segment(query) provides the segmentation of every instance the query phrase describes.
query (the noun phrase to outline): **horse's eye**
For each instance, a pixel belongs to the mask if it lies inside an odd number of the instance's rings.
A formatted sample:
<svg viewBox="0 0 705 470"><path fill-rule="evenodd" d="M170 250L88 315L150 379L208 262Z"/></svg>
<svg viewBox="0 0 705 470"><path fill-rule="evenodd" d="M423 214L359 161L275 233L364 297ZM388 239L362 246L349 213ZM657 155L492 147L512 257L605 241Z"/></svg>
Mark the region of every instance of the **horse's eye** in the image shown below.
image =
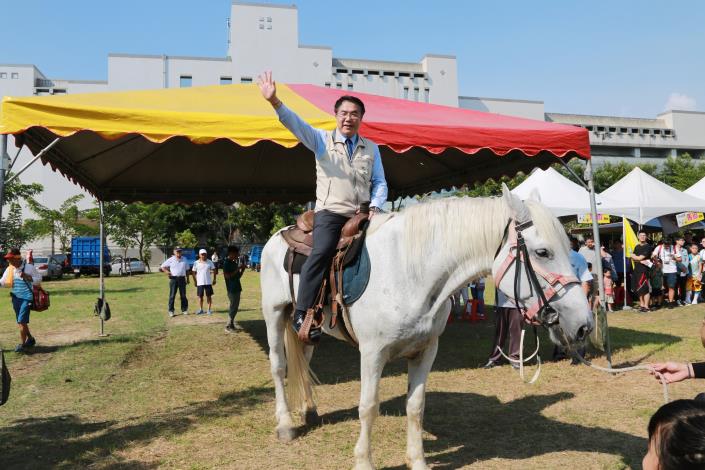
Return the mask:
<svg viewBox="0 0 705 470"><path fill-rule="evenodd" d="M542 249L537 249L535 252L537 256L546 258L549 257L549 251L546 249L540 248Z"/></svg>

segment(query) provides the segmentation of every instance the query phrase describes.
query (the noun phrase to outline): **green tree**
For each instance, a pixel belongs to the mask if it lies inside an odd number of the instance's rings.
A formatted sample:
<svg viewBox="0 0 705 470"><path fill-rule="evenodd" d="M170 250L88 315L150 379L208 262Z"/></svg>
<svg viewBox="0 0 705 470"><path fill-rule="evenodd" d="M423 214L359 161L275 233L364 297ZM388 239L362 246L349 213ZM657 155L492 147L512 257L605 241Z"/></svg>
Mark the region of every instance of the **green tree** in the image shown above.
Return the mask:
<svg viewBox="0 0 705 470"><path fill-rule="evenodd" d="M177 234L176 235L176 241L179 246L189 248L195 247L197 245L198 241L195 235L191 231L190 229L187 229Z"/></svg>
<svg viewBox="0 0 705 470"><path fill-rule="evenodd" d="M705 164L693 160L689 154L685 153L674 158L669 157L664 163L660 172L660 179L667 184L679 190L683 191L694 184L705 176Z"/></svg>
<svg viewBox="0 0 705 470"><path fill-rule="evenodd" d="M97 228L93 225L87 223L86 212L78 208L78 202L82 200L85 195L79 194L71 197L65 200L58 209L51 209L43 205L32 199L28 199L28 204L31 210L39 216L40 218L36 225L39 236L51 236L52 253L54 253L55 239L58 238L61 249L61 252L67 252L70 248L70 242L72 237L79 235L97 234Z"/></svg>
<svg viewBox="0 0 705 470"><path fill-rule="evenodd" d="M489 179L481 183L477 182L469 187L465 187L455 193L455 195L461 196L478 197L498 196L502 194L502 184L506 184L510 190L522 183L527 177L524 173L520 172L513 177L505 176L500 177L498 180L493 179Z"/></svg>
<svg viewBox="0 0 705 470"><path fill-rule="evenodd" d="M4 251L10 248L22 248L28 240L28 232L24 229L21 214L21 206L16 202L12 202L9 207L8 215L3 221L2 226L0 226L0 245Z"/></svg>

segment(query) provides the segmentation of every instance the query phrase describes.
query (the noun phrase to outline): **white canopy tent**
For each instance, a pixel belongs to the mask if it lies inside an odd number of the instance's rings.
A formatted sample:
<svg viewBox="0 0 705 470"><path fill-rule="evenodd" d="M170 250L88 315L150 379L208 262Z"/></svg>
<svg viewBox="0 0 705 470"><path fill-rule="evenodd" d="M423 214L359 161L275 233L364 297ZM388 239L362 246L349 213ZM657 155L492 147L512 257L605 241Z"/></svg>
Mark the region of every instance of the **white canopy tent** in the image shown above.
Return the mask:
<svg viewBox="0 0 705 470"><path fill-rule="evenodd" d="M637 167L598 196L604 202L600 207L599 212L618 216L622 216L634 221L641 225L652 219L661 216L689 211L705 212L705 200L677 190L653 177Z"/></svg>
<svg viewBox="0 0 705 470"><path fill-rule="evenodd" d="M704 177L685 190L684 193L705 200L705 177Z"/></svg>
<svg viewBox="0 0 705 470"><path fill-rule="evenodd" d="M538 168L534 170L526 180L512 190L511 192L523 200L527 200L533 191L537 191L543 204L549 208L554 215L558 217L582 214L587 214L591 212L590 199L590 194L585 188L567 178L550 166L545 170ZM602 213L603 198L596 196L597 213Z"/></svg>

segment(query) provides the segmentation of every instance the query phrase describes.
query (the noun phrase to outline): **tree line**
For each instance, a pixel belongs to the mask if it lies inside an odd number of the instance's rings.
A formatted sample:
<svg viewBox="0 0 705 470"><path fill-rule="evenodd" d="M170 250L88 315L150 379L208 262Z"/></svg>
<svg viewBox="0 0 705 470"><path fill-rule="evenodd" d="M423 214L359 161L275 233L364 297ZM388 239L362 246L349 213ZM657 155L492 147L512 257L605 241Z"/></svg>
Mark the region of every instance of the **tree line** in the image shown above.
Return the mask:
<svg viewBox="0 0 705 470"><path fill-rule="evenodd" d="M261 243L282 227L292 224L304 208L298 204L207 204L199 203L188 205L178 204L105 202L104 207L104 218L107 235L125 252L132 247L138 250L140 260L149 262L149 247L156 245L168 253L172 246L194 247L199 244L211 247L228 245L233 242L246 243ZM41 205L36 199L44 189L39 183L23 184L17 179L6 186L3 218L0 222L0 248L22 247L35 240L46 237L51 237L53 251L69 252L72 236L98 235L99 208L79 209L79 203L84 199L83 195L72 196L63 202L57 210ZM705 176L705 163L685 155L669 158L660 166L652 164L604 163L594 169L595 192L602 192L637 166L649 174L679 190L684 190ZM519 173L512 177L504 176L460 188L453 194L461 196L480 197L500 195L502 182L512 189L524 181L528 175ZM577 175L583 176L585 163L574 158L568 164ZM21 202L25 203L36 217L23 220ZM561 164L554 164L555 169L571 179L575 179Z"/></svg>

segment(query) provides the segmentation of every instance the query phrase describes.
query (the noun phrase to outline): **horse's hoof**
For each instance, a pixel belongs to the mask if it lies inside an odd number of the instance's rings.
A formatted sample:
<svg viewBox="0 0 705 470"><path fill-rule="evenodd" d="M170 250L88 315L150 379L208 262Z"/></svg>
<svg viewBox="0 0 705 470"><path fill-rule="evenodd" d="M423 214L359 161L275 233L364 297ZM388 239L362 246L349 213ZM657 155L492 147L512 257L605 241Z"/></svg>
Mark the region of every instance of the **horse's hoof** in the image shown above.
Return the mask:
<svg viewBox="0 0 705 470"><path fill-rule="evenodd" d="M293 428L284 428L280 429L276 429L277 438L280 442L284 443L288 443L292 441L295 437L295 433Z"/></svg>
<svg viewBox="0 0 705 470"><path fill-rule="evenodd" d="M317 412L317 410L313 409L315 410L307 410L305 413L305 418L304 416L305 424L308 426L317 426L321 424L321 420Z"/></svg>

